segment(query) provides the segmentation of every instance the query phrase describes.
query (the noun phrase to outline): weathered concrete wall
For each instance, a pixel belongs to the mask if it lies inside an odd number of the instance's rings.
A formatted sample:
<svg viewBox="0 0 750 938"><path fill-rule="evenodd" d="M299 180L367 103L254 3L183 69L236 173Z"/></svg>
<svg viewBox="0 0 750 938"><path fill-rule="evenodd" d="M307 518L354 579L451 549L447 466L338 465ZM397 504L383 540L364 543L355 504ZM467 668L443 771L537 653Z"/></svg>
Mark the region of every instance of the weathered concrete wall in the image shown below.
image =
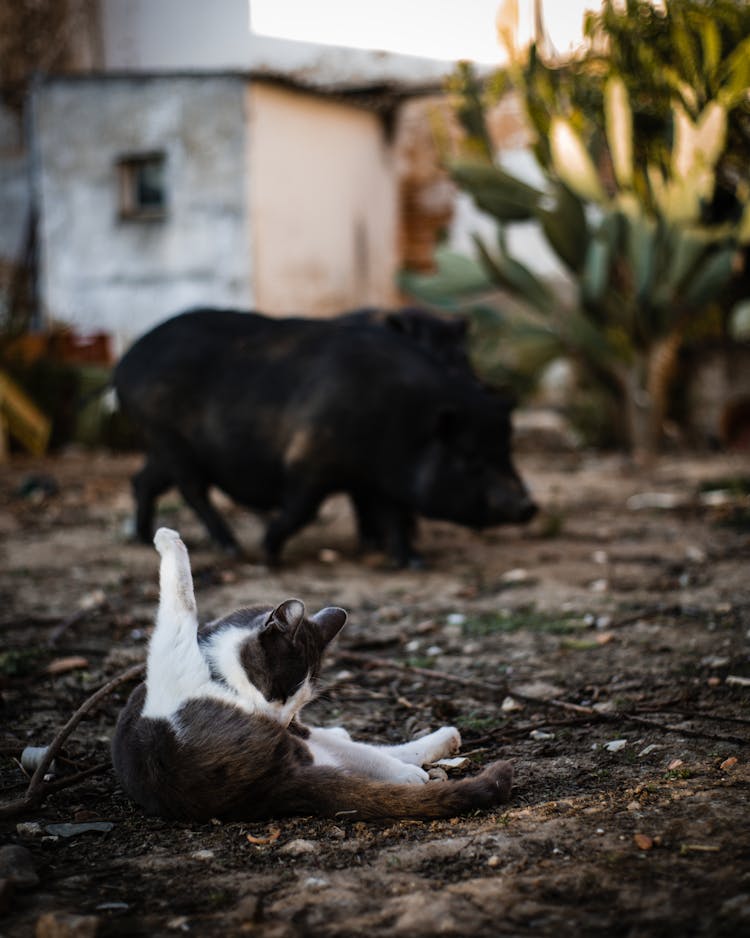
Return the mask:
<svg viewBox="0 0 750 938"><path fill-rule="evenodd" d="M246 82L240 77L192 77L58 79L44 85L39 92L36 129L41 165L41 198L42 298L47 317L68 322L85 331L103 329L112 332L118 351L149 327L175 312L197 303L252 306L250 229L247 196ZM117 160L124 155L162 150L166 157L167 216L161 221L122 220L119 214Z"/></svg>
<svg viewBox="0 0 750 938"><path fill-rule="evenodd" d="M8 291L15 266L20 260L30 205L30 197L28 185L28 168L20 117L5 107L0 102L0 321L5 314Z"/></svg>
<svg viewBox="0 0 750 938"><path fill-rule="evenodd" d="M258 309L275 314L325 315L363 304L387 305L395 302L394 281L397 265L397 187L393 154L378 117L361 109L255 81L250 87L251 209L254 233L254 288Z"/></svg>

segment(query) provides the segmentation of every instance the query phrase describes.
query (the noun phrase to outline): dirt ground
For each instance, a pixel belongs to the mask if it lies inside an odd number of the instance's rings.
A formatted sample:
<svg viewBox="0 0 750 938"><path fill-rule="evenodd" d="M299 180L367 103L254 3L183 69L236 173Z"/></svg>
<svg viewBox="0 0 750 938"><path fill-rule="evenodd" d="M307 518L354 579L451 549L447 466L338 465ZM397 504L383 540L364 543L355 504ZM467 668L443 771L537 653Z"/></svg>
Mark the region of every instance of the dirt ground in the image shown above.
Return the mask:
<svg viewBox="0 0 750 938"><path fill-rule="evenodd" d="M121 687L93 710L65 745L55 779L103 762L101 772L49 795L43 805L0 823L0 838L29 850L39 881L6 894L0 936L32 936L40 916L52 912L94 917L79 931L37 934L166 935L348 936L355 935L716 936L750 934L750 825L748 821L750 714L750 509L747 458L670 458L646 475L609 456L530 454L518 459L544 510L531 525L474 533L447 524L422 522L419 539L429 565L427 571L388 571L377 558L356 559L352 519L343 499L328 502L318 521L290 543L283 569L270 571L253 558L262 527L250 513L223 506L252 559L235 563L212 551L198 523L174 495L162 499L160 521L180 530L191 549L200 616L208 620L238 605L300 597L311 610L333 602L349 609L350 619L328 660L326 691L305 713L308 722L346 726L355 737L392 743L446 723L459 727L469 764L447 770L456 778L498 758L510 759L517 770L512 799L502 810L434 822L363 822L306 818L255 823L169 823L144 816L119 790L108 761L108 744L119 711L133 685ZM43 462L17 460L0 470L0 694L0 805L22 795L28 780L18 761L23 746L47 744L76 708L105 681L144 657L157 595L157 554L128 542L129 478L140 457L78 452ZM90 830L50 825L106 822Z"/></svg>

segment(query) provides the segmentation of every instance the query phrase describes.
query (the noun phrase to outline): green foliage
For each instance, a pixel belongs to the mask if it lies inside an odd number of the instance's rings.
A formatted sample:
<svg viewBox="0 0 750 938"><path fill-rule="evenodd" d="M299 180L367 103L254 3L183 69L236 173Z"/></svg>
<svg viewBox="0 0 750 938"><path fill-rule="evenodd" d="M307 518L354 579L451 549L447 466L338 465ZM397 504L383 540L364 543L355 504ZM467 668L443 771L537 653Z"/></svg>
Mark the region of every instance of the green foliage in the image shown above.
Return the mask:
<svg viewBox="0 0 750 938"><path fill-rule="evenodd" d="M735 278L742 249L750 242L750 208L745 206L750 184L750 5L731 0L672 0L662 12L644 0L629 0L623 12L607 0L599 14L589 16L585 28L591 44L585 54L563 66L545 63L533 47L524 61L516 55L496 87L514 86L521 94L536 138L534 150L544 178L538 189L512 176L492 161L484 117L487 101L469 67L463 66L453 85L462 98L459 113L469 139L468 149L450 167L454 180L499 224L496 247L476 238L478 256L490 281L523 302L540 341L576 358L590 380L629 399L632 438L636 435L638 399L652 400L650 437L661 417L680 337L723 296ZM572 302L562 302L554 289L507 249L506 228L529 218L537 220L549 244L571 276L575 289Z"/></svg>

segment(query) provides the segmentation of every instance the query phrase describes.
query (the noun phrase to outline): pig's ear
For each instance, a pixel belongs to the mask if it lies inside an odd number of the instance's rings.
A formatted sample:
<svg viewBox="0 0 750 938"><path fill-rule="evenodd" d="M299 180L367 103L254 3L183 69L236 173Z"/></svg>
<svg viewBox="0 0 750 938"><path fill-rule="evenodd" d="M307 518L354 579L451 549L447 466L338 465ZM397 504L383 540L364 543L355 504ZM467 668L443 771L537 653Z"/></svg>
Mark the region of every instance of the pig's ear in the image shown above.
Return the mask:
<svg viewBox="0 0 750 938"><path fill-rule="evenodd" d="M454 407L447 406L441 409L437 417L437 434L443 441L450 441L454 439L460 430L461 424L459 411Z"/></svg>
<svg viewBox="0 0 750 938"><path fill-rule="evenodd" d="M299 626L304 619L305 609L304 605L300 600L294 599L290 599L282 603L271 612L265 626L266 629L275 629L288 635L293 638Z"/></svg>
<svg viewBox="0 0 750 938"><path fill-rule="evenodd" d="M341 629L345 623L347 618L347 614L345 610L339 607L326 607L313 615L310 620L317 625L321 636L326 645L331 642Z"/></svg>

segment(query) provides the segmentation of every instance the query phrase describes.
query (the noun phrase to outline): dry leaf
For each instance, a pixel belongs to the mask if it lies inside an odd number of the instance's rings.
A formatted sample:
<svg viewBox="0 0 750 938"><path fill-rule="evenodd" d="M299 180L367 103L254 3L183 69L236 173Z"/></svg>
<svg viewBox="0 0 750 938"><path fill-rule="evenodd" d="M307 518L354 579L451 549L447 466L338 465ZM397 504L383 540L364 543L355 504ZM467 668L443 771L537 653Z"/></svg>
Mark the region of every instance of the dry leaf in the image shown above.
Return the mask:
<svg viewBox="0 0 750 938"><path fill-rule="evenodd" d="M736 757L729 757L721 763L720 768L721 770L726 771L730 769L737 764L738 760Z"/></svg>
<svg viewBox="0 0 750 938"><path fill-rule="evenodd" d="M646 834L640 833L636 833L634 836L634 840L639 849L646 851L652 849L654 842L653 838Z"/></svg>
<svg viewBox="0 0 750 938"><path fill-rule="evenodd" d="M275 843L278 839L281 833L280 829L271 828L267 837L257 837L251 834L246 834L246 840L250 843L256 845L267 845Z"/></svg>
<svg viewBox="0 0 750 938"><path fill-rule="evenodd" d="M88 668L89 664L88 659L80 656L71 656L53 660L45 669L45 672L51 675L56 675L66 673L73 670Z"/></svg>

